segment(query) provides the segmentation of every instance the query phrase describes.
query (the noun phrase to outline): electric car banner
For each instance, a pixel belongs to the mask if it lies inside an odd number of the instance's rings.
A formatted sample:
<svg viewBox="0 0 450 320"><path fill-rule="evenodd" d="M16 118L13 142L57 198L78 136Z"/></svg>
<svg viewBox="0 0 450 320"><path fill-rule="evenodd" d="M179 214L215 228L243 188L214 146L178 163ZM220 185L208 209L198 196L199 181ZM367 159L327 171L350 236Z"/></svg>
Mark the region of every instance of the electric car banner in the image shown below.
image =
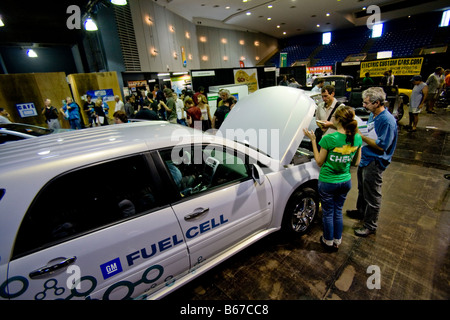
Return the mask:
<svg viewBox="0 0 450 320"><path fill-rule="evenodd" d="M371 77L382 77L385 72L391 70L393 74L397 76L416 75L420 74L422 68L424 57L416 57L414 58L408 58L388 59L369 61L365 61L361 62L360 77L364 78L366 73L369 72Z"/></svg>

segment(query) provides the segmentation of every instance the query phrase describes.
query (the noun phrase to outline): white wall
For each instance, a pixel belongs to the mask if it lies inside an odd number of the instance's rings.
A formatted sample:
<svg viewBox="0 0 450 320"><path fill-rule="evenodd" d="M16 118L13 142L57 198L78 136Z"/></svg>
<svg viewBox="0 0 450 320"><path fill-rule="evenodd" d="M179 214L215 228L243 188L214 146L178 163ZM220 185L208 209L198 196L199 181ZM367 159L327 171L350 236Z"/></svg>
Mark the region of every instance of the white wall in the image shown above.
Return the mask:
<svg viewBox="0 0 450 320"><path fill-rule="evenodd" d="M260 33L247 32L201 26L197 26L197 32L201 69L222 68L234 68L239 67L241 58L244 58L245 67L252 67L257 66L258 62L274 51L278 47L278 43L277 39L271 37ZM254 45L257 41L259 46ZM203 38L207 42L202 42ZM207 56L207 60L203 59Z"/></svg>
<svg viewBox="0 0 450 320"><path fill-rule="evenodd" d="M261 60L274 51L278 46L278 39L259 33L255 33L201 26L198 26L182 17L175 14L154 2L147 0L129 0L141 64L142 72L164 72L169 71L176 72L194 69L229 68L239 68L241 57L245 58L245 67L253 67L258 63L256 56ZM182 45L186 49L187 67L183 66L181 51ZM156 57L151 54L153 48L158 51ZM206 42L201 42L202 37L206 37ZM174 32L170 31L170 26L175 28ZM259 46L255 46L255 41L259 41ZM226 44L222 43L222 39L226 39ZM239 44L242 39L245 45ZM178 57L174 59L174 51ZM185 37L188 32L189 38ZM202 59L207 56L207 60ZM224 60L225 55L228 59Z"/></svg>
<svg viewBox="0 0 450 320"><path fill-rule="evenodd" d="M198 58L197 38L195 25L161 6L151 1L145 0L129 0L140 59L142 72L160 72L173 71L177 72L200 68L200 62ZM186 49L187 65L184 68L181 52L182 45ZM154 56L150 53L154 48L159 52ZM170 26L174 26L175 32L170 31ZM174 52L177 52L177 59L174 58ZM186 33L189 33L190 39L186 38ZM192 60L188 59L191 54ZM153 20L150 23L149 19Z"/></svg>

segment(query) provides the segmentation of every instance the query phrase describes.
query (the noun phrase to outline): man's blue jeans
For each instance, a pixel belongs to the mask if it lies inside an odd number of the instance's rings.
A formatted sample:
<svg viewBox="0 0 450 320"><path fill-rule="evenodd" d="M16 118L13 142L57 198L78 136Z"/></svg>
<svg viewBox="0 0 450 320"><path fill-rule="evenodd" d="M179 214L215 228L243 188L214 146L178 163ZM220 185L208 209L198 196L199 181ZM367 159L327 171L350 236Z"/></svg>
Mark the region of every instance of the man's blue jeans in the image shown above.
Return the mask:
<svg viewBox="0 0 450 320"><path fill-rule="evenodd" d="M71 128L72 129L74 130L79 129L81 130L82 129L80 119L70 119L69 121Z"/></svg>
<svg viewBox="0 0 450 320"><path fill-rule="evenodd" d="M340 183L328 183L319 181L318 185L318 189L321 200L322 207L323 231L323 238L328 241L339 240L342 238L343 226L343 220L342 209L346 199L347 195L351 188L351 180Z"/></svg>

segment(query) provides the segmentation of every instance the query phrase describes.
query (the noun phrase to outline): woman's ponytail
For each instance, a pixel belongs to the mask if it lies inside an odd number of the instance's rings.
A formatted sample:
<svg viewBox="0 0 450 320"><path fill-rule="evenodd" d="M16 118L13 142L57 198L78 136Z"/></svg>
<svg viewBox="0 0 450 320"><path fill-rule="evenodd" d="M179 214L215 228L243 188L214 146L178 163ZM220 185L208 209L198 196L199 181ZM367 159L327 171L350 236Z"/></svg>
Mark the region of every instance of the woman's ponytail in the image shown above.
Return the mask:
<svg viewBox="0 0 450 320"><path fill-rule="evenodd" d="M354 109L348 106L341 106L336 110L335 117L342 125L346 133L347 137L346 142L350 143L353 147L356 133L358 132L358 123L355 118L355 114Z"/></svg>

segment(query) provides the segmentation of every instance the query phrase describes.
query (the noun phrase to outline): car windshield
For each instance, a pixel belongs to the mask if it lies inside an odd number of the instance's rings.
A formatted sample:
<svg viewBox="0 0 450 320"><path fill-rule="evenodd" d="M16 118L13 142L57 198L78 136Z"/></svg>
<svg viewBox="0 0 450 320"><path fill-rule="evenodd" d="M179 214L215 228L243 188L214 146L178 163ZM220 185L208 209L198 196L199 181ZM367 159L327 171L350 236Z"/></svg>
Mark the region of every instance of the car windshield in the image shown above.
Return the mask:
<svg viewBox="0 0 450 320"><path fill-rule="evenodd" d="M23 124L9 123L11 124L1 124L0 126L0 130L4 129L5 130L15 131L21 133L28 134L34 136L40 136L47 135L53 133L54 130L35 126Z"/></svg>

